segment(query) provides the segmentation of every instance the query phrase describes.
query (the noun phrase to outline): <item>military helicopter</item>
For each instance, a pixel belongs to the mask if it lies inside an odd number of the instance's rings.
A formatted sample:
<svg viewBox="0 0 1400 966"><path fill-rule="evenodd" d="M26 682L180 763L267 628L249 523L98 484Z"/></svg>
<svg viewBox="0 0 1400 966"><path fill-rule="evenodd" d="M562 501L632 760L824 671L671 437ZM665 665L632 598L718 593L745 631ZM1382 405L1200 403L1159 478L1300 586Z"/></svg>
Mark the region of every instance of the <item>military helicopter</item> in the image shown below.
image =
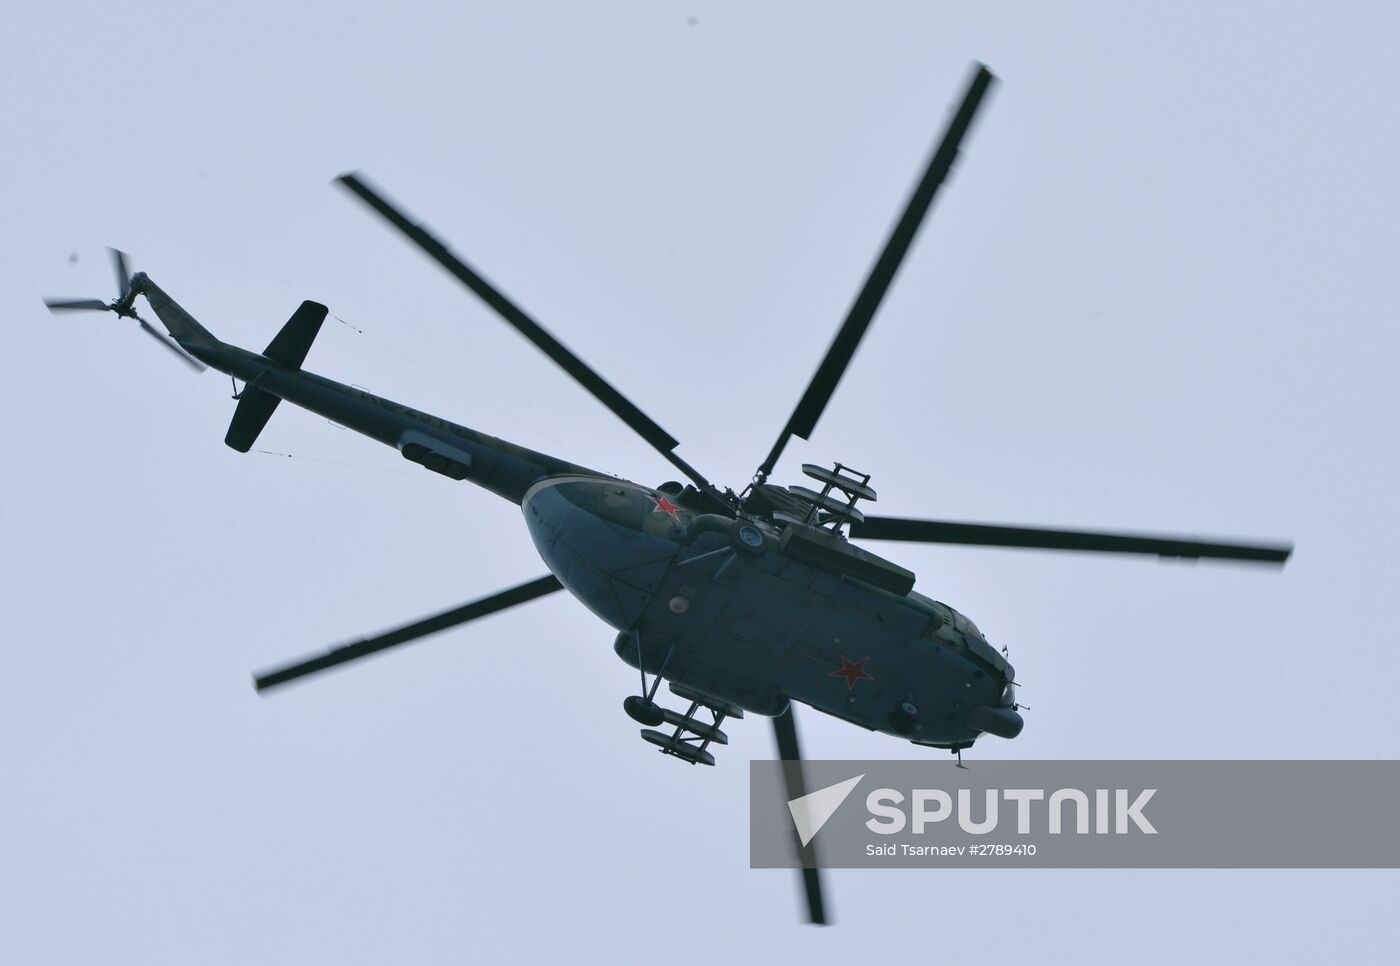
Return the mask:
<svg viewBox="0 0 1400 966"><path fill-rule="evenodd" d="M614 652L640 673L640 688L622 702L646 741L680 762L714 765L714 749L729 743L721 724L749 713L771 717L791 800L805 794L792 703L805 704L855 725L958 755L984 734L1012 740L1023 730L1013 667L968 618L951 607L914 591L915 573L849 542L858 539L1142 554L1283 564L1292 548L1128 533L1057 530L867 515L861 507L877 501L870 475L843 465L801 467L819 487L772 485L769 478L791 437L809 438L882 301L994 79L987 67L976 65L966 92L855 301L791 416L742 493L717 487L675 451L679 442L469 265L412 220L358 173L337 181L447 270L666 458L688 482L635 483L516 445L302 369L328 310L317 302L304 301L263 351L255 352L221 342L144 273L130 274L125 255L112 251L120 291L116 299L46 300L51 311L100 310L127 317L194 368L212 367L244 383L224 442L247 453L283 399L396 448L405 459L453 480L470 482L519 505L548 575L391 630L254 676L259 692L469 622L565 589L616 631ZM800 847L809 920L827 922L815 853ZM167 339L134 311L143 296L170 334ZM685 710L662 707L657 694L664 681Z"/></svg>

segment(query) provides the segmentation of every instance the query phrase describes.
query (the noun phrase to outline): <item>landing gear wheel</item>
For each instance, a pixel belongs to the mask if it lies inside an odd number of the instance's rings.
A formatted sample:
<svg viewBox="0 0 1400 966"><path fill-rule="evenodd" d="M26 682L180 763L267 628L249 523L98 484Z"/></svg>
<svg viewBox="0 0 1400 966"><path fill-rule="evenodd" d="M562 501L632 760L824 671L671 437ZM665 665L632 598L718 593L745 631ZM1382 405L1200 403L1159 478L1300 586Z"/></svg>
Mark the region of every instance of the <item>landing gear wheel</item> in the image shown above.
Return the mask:
<svg viewBox="0 0 1400 966"><path fill-rule="evenodd" d="M741 520L736 520L730 527L728 533L730 543L736 552L745 557L754 558L761 556L766 551L766 539L762 531L754 524Z"/></svg>
<svg viewBox="0 0 1400 966"><path fill-rule="evenodd" d="M652 701L642 696L634 695L625 698L623 704L625 713L634 720L649 727L657 727L664 723L665 718L662 709Z"/></svg>

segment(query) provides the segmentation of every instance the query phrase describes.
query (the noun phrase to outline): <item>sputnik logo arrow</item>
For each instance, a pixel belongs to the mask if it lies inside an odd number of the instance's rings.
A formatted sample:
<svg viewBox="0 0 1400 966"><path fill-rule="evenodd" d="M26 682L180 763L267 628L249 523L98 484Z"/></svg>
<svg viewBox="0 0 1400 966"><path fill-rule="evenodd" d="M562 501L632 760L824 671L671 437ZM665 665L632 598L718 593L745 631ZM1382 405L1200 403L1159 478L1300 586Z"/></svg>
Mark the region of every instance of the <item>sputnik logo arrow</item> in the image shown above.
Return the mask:
<svg viewBox="0 0 1400 966"><path fill-rule="evenodd" d="M864 777L862 774L791 800L787 804L802 846L806 847Z"/></svg>

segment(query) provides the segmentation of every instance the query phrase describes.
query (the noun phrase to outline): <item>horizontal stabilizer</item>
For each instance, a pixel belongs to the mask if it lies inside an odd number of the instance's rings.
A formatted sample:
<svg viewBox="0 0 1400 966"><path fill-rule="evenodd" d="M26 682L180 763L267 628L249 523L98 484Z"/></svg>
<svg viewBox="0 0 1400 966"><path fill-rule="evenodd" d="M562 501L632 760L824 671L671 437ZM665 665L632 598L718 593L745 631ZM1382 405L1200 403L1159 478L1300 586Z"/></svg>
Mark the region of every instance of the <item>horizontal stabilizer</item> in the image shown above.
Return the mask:
<svg viewBox="0 0 1400 966"><path fill-rule="evenodd" d="M300 369L328 312L327 306L309 300L302 303L262 353L265 358L292 369ZM249 451L277 408L280 398L249 384L244 389L225 438L225 444L239 452Z"/></svg>
<svg viewBox="0 0 1400 966"><path fill-rule="evenodd" d="M303 302L262 353L268 359L294 369L300 369L319 330L328 312L326 305L307 300Z"/></svg>
<svg viewBox="0 0 1400 966"><path fill-rule="evenodd" d="M241 395L239 402L225 438L225 444L239 452L247 453L250 449L269 420L281 399L267 392L253 387L245 387Z"/></svg>

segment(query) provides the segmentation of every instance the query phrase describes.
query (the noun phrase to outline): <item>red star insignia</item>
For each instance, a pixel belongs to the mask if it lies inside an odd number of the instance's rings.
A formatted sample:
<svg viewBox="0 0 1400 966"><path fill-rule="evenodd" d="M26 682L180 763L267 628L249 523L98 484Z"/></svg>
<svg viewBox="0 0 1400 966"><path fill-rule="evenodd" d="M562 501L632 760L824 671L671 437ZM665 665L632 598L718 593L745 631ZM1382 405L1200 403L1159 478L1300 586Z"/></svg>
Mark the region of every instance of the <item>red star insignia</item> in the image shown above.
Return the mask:
<svg viewBox="0 0 1400 966"><path fill-rule="evenodd" d="M845 678L850 691L858 679L875 680L864 668L870 657L863 658L858 661L850 661L842 654L841 659L843 667L832 672L829 676Z"/></svg>
<svg viewBox="0 0 1400 966"><path fill-rule="evenodd" d="M666 495L662 494L655 498L654 497L655 507L652 512L660 512L668 514L672 519L678 523L680 522L679 513L681 507L671 502Z"/></svg>

